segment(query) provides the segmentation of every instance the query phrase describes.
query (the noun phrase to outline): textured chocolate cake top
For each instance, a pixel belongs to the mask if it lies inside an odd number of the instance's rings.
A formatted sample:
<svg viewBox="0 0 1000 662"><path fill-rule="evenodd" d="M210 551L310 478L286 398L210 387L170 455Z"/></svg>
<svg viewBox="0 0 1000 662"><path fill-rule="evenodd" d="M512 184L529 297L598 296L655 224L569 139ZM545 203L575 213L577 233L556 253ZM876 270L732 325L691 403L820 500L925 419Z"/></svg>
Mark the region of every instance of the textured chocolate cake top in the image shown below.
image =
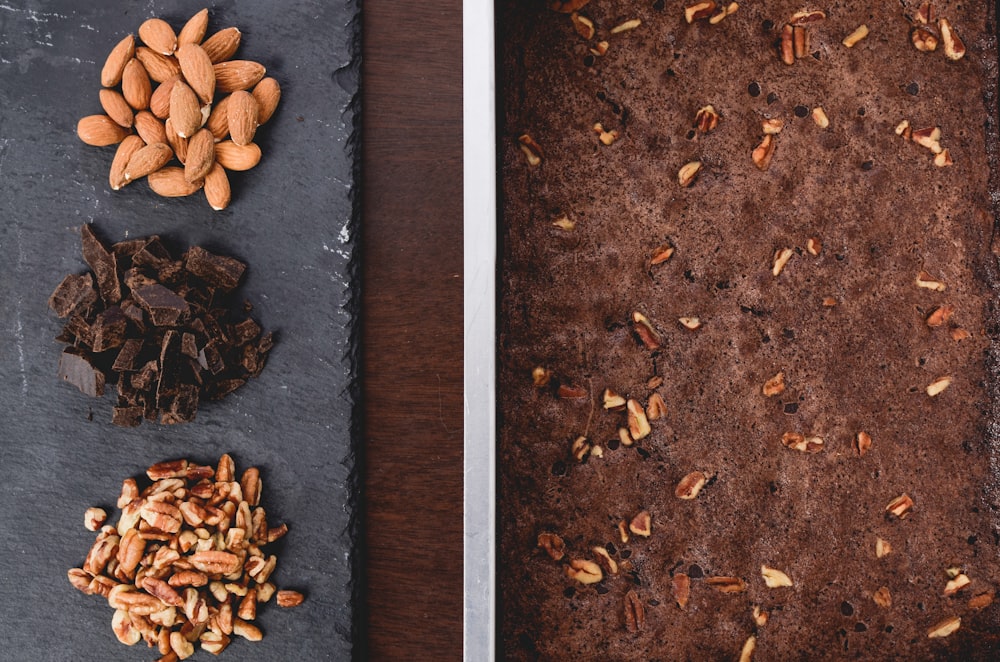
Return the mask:
<svg viewBox="0 0 1000 662"><path fill-rule="evenodd" d="M996 262L993 256L996 44L993 6L982 3L937 2L929 18L917 3L830 2L817 22L793 18L802 7L792 2L747 3L719 20L674 3L592 0L574 18L543 3L509 0L498 7L501 36L502 263L499 337L500 637L504 659L734 660L752 636L756 659L996 659L1000 646L999 606L989 603L1000 580L993 408ZM782 31L789 33L791 64L782 63Z"/></svg>

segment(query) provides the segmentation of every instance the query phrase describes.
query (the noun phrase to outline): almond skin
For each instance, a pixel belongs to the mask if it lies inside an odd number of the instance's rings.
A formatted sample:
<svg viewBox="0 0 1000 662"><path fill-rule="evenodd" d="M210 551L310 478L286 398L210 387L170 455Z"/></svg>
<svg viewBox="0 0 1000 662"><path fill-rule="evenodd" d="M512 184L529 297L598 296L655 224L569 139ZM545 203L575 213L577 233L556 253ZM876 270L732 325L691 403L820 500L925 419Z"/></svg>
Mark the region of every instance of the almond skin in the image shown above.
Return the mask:
<svg viewBox="0 0 1000 662"><path fill-rule="evenodd" d="M193 183L204 179L214 164L215 156L215 142L212 134L207 128L202 128L193 135L188 142L184 173L187 181Z"/></svg>
<svg viewBox="0 0 1000 662"><path fill-rule="evenodd" d="M190 138L202 125L202 113L198 98L192 89L185 82L179 81L171 89L170 110L169 118L178 135L184 138Z"/></svg>
<svg viewBox="0 0 1000 662"><path fill-rule="evenodd" d="M101 89L99 92L100 102L106 114L119 125L126 128L131 128L134 120L134 112L120 92L112 89Z"/></svg>
<svg viewBox="0 0 1000 662"><path fill-rule="evenodd" d="M202 47L196 44L185 44L179 48L176 54L182 73L187 83L195 92L203 104L210 104L213 99L216 85L215 76L212 63Z"/></svg>
<svg viewBox="0 0 1000 662"><path fill-rule="evenodd" d="M119 145L112 163L109 175L109 182L112 190L118 191L130 182L125 177L125 170L132 156L140 149L145 146L143 141L138 135L130 135L125 137Z"/></svg>
<svg viewBox="0 0 1000 662"><path fill-rule="evenodd" d="M138 32L140 39L150 48L156 52L165 55L170 55L177 49L177 37L170 25L164 20L157 18L149 18L140 25Z"/></svg>
<svg viewBox="0 0 1000 662"><path fill-rule="evenodd" d="M214 163L204 179L204 189L207 201L214 210L220 211L226 208L229 204L231 200L231 189L225 169L219 163Z"/></svg>
<svg viewBox="0 0 1000 662"><path fill-rule="evenodd" d="M83 142L89 145L101 147L119 143L129 134L127 130L116 123L106 115L90 115L79 120L77 128L78 135Z"/></svg>
<svg viewBox="0 0 1000 662"><path fill-rule="evenodd" d="M150 78L156 82L163 82L181 73L179 64L174 56L165 56L155 52L147 47L141 46L136 49L135 57L144 65Z"/></svg>
<svg viewBox="0 0 1000 662"><path fill-rule="evenodd" d="M209 17L207 8L203 8L189 19L178 34L177 40L178 48L186 44L199 44L203 39L207 29Z"/></svg>
<svg viewBox="0 0 1000 662"><path fill-rule="evenodd" d="M254 143L243 146L238 145L231 141L222 141L215 146L215 160L226 169L236 171L243 171L251 169L259 163L261 156L260 148Z"/></svg>
<svg viewBox="0 0 1000 662"><path fill-rule="evenodd" d="M178 75L160 83L155 89L152 94L150 102L150 110L158 119L165 120L169 115L170 94L174 84L182 78Z"/></svg>
<svg viewBox="0 0 1000 662"><path fill-rule="evenodd" d="M205 125L214 135L216 142L222 141L227 137L229 132L228 117L228 108L232 95L228 95L223 97L213 106L208 120Z"/></svg>
<svg viewBox="0 0 1000 662"><path fill-rule="evenodd" d="M241 33L236 27L231 27L219 31L211 36L202 43L203 48L209 56L213 64L228 60L233 57L240 44L241 38Z"/></svg>
<svg viewBox="0 0 1000 662"><path fill-rule="evenodd" d="M176 157L182 164L186 163L189 140L178 135L173 129L171 120L168 118L165 122L164 126L168 144L170 145L173 150Z"/></svg>
<svg viewBox="0 0 1000 662"><path fill-rule="evenodd" d="M133 35L129 34L118 43L112 50L108 56L101 72L101 82L103 87L114 87L120 83L125 66L135 55L135 44Z"/></svg>
<svg viewBox="0 0 1000 662"><path fill-rule="evenodd" d="M259 125L265 124L273 115L278 105L281 95L281 90L277 81L271 77L266 77L259 82L254 88L252 93L258 104L259 109L258 120Z"/></svg>
<svg viewBox="0 0 1000 662"><path fill-rule="evenodd" d="M227 93L252 88L264 77L266 70L262 65L256 62L245 60L230 60L213 65L217 92Z"/></svg>
<svg viewBox="0 0 1000 662"><path fill-rule="evenodd" d="M185 179L183 169L178 167L165 167L150 174L147 178L151 189L156 193L164 197L182 197L190 195L201 189L202 182L191 183Z"/></svg>
<svg viewBox="0 0 1000 662"><path fill-rule="evenodd" d="M227 113L229 133L233 142L237 145L244 146L252 142L258 125L258 105L253 95L245 91L237 91L228 96L230 100L227 109Z"/></svg>
<svg viewBox="0 0 1000 662"><path fill-rule="evenodd" d="M158 119L148 111L144 110L136 114L135 119L135 128L137 133L141 137L145 144L150 145L156 143L167 143L167 137L163 122Z"/></svg>
<svg viewBox="0 0 1000 662"><path fill-rule="evenodd" d="M134 110L141 110L148 107L151 96L151 84L145 68L138 59L132 58L125 66L122 78L122 91L125 99Z"/></svg>
<svg viewBox="0 0 1000 662"><path fill-rule="evenodd" d="M173 152L166 143L154 143L141 148L135 152L129 160L124 173L126 180L133 181L138 179L158 170L168 163L173 156Z"/></svg>

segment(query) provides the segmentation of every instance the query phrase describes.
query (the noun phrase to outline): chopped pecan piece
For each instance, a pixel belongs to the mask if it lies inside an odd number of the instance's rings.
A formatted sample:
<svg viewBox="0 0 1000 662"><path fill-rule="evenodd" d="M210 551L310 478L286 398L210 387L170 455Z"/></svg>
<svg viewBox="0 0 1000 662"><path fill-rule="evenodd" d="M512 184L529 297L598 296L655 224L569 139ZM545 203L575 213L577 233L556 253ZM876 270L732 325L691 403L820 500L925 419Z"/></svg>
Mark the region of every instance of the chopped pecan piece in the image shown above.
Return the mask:
<svg viewBox="0 0 1000 662"><path fill-rule="evenodd" d="M565 544L562 538L554 533L544 532L537 535L537 546L545 550L548 555L555 561L561 560L565 554Z"/></svg>
<svg viewBox="0 0 1000 662"><path fill-rule="evenodd" d="M603 574L600 566L596 563L591 561L580 559L571 559L566 569L567 576L585 585L593 584L599 582L603 579Z"/></svg>
<svg viewBox="0 0 1000 662"><path fill-rule="evenodd" d="M627 20L622 23L617 25L610 30L610 34L616 34L637 29L641 24L641 20L637 18Z"/></svg>
<svg viewBox="0 0 1000 662"><path fill-rule="evenodd" d="M784 392L786 388L783 371L777 372L777 374L765 381L762 390L764 396L769 397L780 395Z"/></svg>
<svg viewBox="0 0 1000 662"><path fill-rule="evenodd" d="M629 524L629 530L636 535L644 537L649 537L651 534L651 516L649 512L645 510L641 510L635 517L633 517Z"/></svg>
<svg viewBox="0 0 1000 662"><path fill-rule="evenodd" d="M762 565L761 568L761 574L767 587L772 588L789 587L794 584L787 574L777 569Z"/></svg>
<svg viewBox="0 0 1000 662"><path fill-rule="evenodd" d="M716 2L709 0L704 0L685 7L684 13L686 22L690 24L697 20L706 19L710 18L717 8Z"/></svg>
<svg viewBox="0 0 1000 662"><path fill-rule="evenodd" d="M543 150L533 138L529 134L525 133L518 137L521 150L525 155L529 165L536 166L541 163L543 156Z"/></svg>
<svg viewBox="0 0 1000 662"><path fill-rule="evenodd" d="M629 632L636 633L643 629L645 622L645 609L635 590L633 589L627 592L624 602L624 610L626 627Z"/></svg>
<svg viewBox="0 0 1000 662"><path fill-rule="evenodd" d="M963 573L960 573L948 581L943 592L944 596L951 596L955 594L963 588L971 584L971 581L968 576Z"/></svg>
<svg viewBox="0 0 1000 662"><path fill-rule="evenodd" d="M944 619L933 626L928 630L928 638L943 638L952 634L960 628L961 622L961 618L957 616L953 616L948 618Z"/></svg>
<svg viewBox="0 0 1000 662"><path fill-rule="evenodd" d="M868 36L869 32L867 25L862 24L853 31L842 40L842 44L847 48L851 48L866 37Z"/></svg>
<svg viewBox="0 0 1000 662"><path fill-rule="evenodd" d="M872 442L871 436L866 431L859 431L855 437L855 449L860 457L864 457L871 448Z"/></svg>
<svg viewBox="0 0 1000 662"><path fill-rule="evenodd" d="M680 608L684 609L688 603L690 595L690 579L688 575L683 573L675 573L672 578L672 587L675 600Z"/></svg>
<svg viewBox="0 0 1000 662"><path fill-rule="evenodd" d="M756 645L756 638L754 635L750 635L742 646L739 658L739 662L751 662Z"/></svg>
<svg viewBox="0 0 1000 662"><path fill-rule="evenodd" d="M699 133L706 134L715 129L718 124L720 117L712 105L706 105L698 110L695 117L695 125Z"/></svg>
<svg viewBox="0 0 1000 662"><path fill-rule="evenodd" d="M882 558L890 554L892 550L891 544L886 540L878 536L876 540L875 550L877 558Z"/></svg>
<svg viewBox="0 0 1000 662"><path fill-rule="evenodd" d="M948 20L944 18L939 18L938 22L945 55L949 60L958 60L964 57L966 53L966 47Z"/></svg>
<svg viewBox="0 0 1000 662"><path fill-rule="evenodd" d="M926 391L929 397L933 397L937 396L949 387L952 381L951 376L943 376L936 379L927 386Z"/></svg>
<svg viewBox="0 0 1000 662"><path fill-rule="evenodd" d="M890 590L885 586L881 586L873 595L873 600L880 608L889 608L892 604L892 600Z"/></svg>
<svg viewBox="0 0 1000 662"><path fill-rule="evenodd" d="M741 579L737 577L713 576L705 579L706 584L718 591L725 593L737 593L744 592L747 588L746 583Z"/></svg>
<svg viewBox="0 0 1000 662"><path fill-rule="evenodd" d="M657 420L665 416L668 410L662 397L659 393L654 392L650 395L646 409L646 414L649 421Z"/></svg>
<svg viewBox="0 0 1000 662"><path fill-rule="evenodd" d="M595 28L592 20L573 11L570 16L571 21L576 31L583 39L588 40L592 39L595 34Z"/></svg>
<svg viewBox="0 0 1000 662"><path fill-rule="evenodd" d="M954 313L954 307L950 305L946 304L936 308L930 313L926 319L926 322L929 327L938 327L948 322Z"/></svg>
<svg viewBox="0 0 1000 662"><path fill-rule="evenodd" d="M753 162L758 169L765 171L769 168L776 146L773 134L766 134L758 145L753 150L751 156Z"/></svg>
<svg viewBox="0 0 1000 662"><path fill-rule="evenodd" d="M901 519L906 517L912 508L914 503L911 497L904 493L890 501L885 510L890 513Z"/></svg>
<svg viewBox="0 0 1000 662"><path fill-rule="evenodd" d="M702 163L699 161L691 161L682 166L678 173L678 182L681 187L689 187L693 183L702 167Z"/></svg>
<svg viewBox="0 0 1000 662"><path fill-rule="evenodd" d="M691 500L695 499L708 480L706 476L702 471L693 471L683 477L676 487L675 492L675 497L685 500Z"/></svg>
<svg viewBox="0 0 1000 662"><path fill-rule="evenodd" d="M610 388L606 388L603 394L603 405L605 410L618 410L623 409L626 405L626 399L611 389Z"/></svg>
<svg viewBox="0 0 1000 662"><path fill-rule="evenodd" d="M650 424L641 404L632 398L627 401L628 421L628 426L629 432L632 438L637 441L649 435L651 431Z"/></svg>
<svg viewBox="0 0 1000 662"><path fill-rule="evenodd" d="M651 322L646 316L636 310L632 315L632 327L635 332L647 349L656 350L660 348L662 343L659 334L654 328Z"/></svg>

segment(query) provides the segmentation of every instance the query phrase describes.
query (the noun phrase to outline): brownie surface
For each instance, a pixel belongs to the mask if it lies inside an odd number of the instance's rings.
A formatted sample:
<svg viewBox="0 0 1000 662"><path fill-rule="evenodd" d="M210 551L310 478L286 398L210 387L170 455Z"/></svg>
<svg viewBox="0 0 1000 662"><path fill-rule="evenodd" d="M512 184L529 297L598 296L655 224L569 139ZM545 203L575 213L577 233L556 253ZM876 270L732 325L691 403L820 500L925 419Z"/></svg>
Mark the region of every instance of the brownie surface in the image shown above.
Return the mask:
<svg viewBox="0 0 1000 662"><path fill-rule="evenodd" d="M808 55L785 66L775 47L781 28L801 6L790 2L747 3L717 24L686 21L680 4L594 0L579 10L597 29L591 40L578 34L569 16L540 2L504 0L497 4L501 199L498 341L499 656L513 660L604 659L682 660L737 659L747 637L756 636L755 660L988 660L1000 655L1000 607L972 608L970 598L992 593L1000 580L996 419L994 218L997 59L993 5L939 1L933 8L956 28L969 52L959 61L913 48L909 36L917 3L832 2L822 7L827 19L811 27ZM618 440L627 414L602 407L605 388L644 405L658 392L667 407L648 435L627 447ZM566 575L571 559L597 561L593 547L606 547L620 569L587 586ZM896 134L902 119L914 129L938 126L954 165L937 168L931 151ZM762 172L750 158L768 118L783 120L770 167ZM621 541L618 524L645 510L651 515L652 535ZM824 439L822 452L805 454L782 445L787 431ZM710 480L692 501L675 497L677 482L695 470ZM632 589L644 606L645 624L635 633L626 626L625 599ZM636 311L649 319L662 341L658 349L643 343L632 322ZM556 561L536 544L539 533L555 533L565 541L565 557ZM721 117L707 135L694 130L696 111L710 103ZM763 564L786 572L793 586L767 589L760 573ZM710 576L740 577L747 590L725 594L707 585ZM928 630L953 615L962 618L960 629L946 638L928 639ZM972 583L951 596L944 595L949 568L959 568ZM690 600L679 608L671 585L679 573L691 577ZM541 163L530 166L518 138L527 133L541 149ZM914 504L904 518L886 512L889 502L906 493ZM690 187L678 184L680 167L695 160L703 165ZM570 449L580 436L601 450L578 461ZM762 385L782 371L786 391L767 398ZM926 319L942 305L955 309L948 322L932 328ZM840 41L863 23L871 33L850 49ZM860 430L871 435L872 449L860 457L854 443ZM881 586L890 590L892 606L879 607L872 597ZM783 248L793 253L777 277L772 259ZM548 384L536 387L531 373L538 366L552 372ZM947 375L951 386L932 398L927 385ZM941 292L916 285L920 273L946 286ZM602 144L594 123L619 134L611 145ZM651 266L657 247L673 246L671 259ZM750 618L754 605L770 614L762 627ZM892 553L876 559L876 539L889 541ZM821 129L811 115L822 106L830 125ZM612 27L640 18L639 27L612 34ZM609 43L603 57L590 52L601 40ZM697 330L681 325L682 317L698 317ZM816 256L807 249L810 237L822 244ZM564 216L573 229L552 225Z"/></svg>

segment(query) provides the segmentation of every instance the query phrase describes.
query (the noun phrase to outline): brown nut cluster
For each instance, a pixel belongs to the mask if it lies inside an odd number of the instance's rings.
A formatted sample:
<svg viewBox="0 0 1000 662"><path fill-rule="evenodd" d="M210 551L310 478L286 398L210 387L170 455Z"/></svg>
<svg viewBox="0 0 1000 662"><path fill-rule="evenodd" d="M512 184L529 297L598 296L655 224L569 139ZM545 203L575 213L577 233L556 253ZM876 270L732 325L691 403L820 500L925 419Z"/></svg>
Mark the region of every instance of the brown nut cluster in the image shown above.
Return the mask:
<svg viewBox="0 0 1000 662"><path fill-rule="evenodd" d="M259 604L267 603L274 595L279 606L292 607L302 603L303 595L296 591L278 591L271 580L278 558L262 549L287 534L287 525L269 526L265 510L259 505L262 485L258 469L251 467L238 478L234 461L228 454L221 456L217 468L179 460L157 463L146 471L153 483L141 491L133 478L124 480L117 505L122 510L116 526L103 525L82 566L68 570L69 583L87 595L98 594L115 610L111 627L120 642L131 646L143 639L149 647L157 647L164 660L186 659L193 654L195 645L216 655L228 646L234 634L255 642L262 638L261 630L254 624Z"/></svg>
<svg viewBox="0 0 1000 662"><path fill-rule="evenodd" d="M217 211L228 207L232 197L227 171L246 171L256 166L262 156L259 146L253 142L258 127L271 119L281 97L280 86L274 78L265 78L265 66L251 60L232 60L241 42L241 32L232 26L205 38L208 25L208 9L203 9L193 16L177 34L163 19L151 18L142 23L138 31L140 43L130 33L113 48L102 69L100 99L104 114L86 116L77 123L77 134L84 143L95 146L118 145L109 174L110 187L115 191L146 176L152 190L163 197L184 197L203 189L210 206Z"/></svg>

